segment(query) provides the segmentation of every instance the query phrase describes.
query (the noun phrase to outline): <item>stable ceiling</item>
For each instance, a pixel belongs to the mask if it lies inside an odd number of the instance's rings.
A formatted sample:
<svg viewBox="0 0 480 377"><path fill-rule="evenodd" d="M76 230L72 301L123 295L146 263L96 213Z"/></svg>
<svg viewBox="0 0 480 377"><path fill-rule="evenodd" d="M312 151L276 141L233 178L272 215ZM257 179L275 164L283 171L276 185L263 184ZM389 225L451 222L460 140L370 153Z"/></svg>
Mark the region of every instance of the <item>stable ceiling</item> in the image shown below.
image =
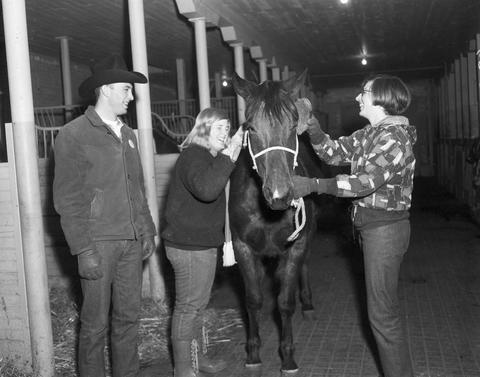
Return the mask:
<svg viewBox="0 0 480 377"><path fill-rule="evenodd" d="M319 85L327 79L339 82L349 78L356 80L367 71L388 71L429 75L441 72L445 63L449 63L467 49L468 43L480 30L480 0L351 0L345 5L338 0L194 0L219 16L222 24L234 26L246 46L259 45L268 61L274 57L281 70L287 64L291 70L299 71L308 68L312 84ZM87 63L111 53L119 53L129 57L128 0L26 0L30 51L51 56L59 56L59 43L55 37L66 36L71 38L69 45L72 62ZM162 70L165 80L175 82L175 58L184 58L192 76L195 65L195 52L193 26L185 17L179 14L175 0L144 0L149 65ZM219 27L212 27L207 30L208 56L211 74L216 71L226 71L229 75L233 70L233 50L223 41ZM252 78L258 71L246 48L246 76ZM359 63L363 54L369 59L366 67Z"/></svg>

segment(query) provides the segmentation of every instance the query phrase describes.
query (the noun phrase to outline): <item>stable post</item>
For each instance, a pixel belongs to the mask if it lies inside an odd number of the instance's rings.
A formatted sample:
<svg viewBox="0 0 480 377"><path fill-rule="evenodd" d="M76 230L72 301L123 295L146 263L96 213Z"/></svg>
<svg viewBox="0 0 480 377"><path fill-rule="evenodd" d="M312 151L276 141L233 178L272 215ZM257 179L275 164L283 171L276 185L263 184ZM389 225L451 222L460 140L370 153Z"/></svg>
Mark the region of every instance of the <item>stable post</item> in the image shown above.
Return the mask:
<svg viewBox="0 0 480 377"><path fill-rule="evenodd" d="M32 365L34 374L40 377L54 377L53 343L49 301L47 272L44 243L44 234L40 198L40 190L35 130L27 28L25 6L25 0L2 0L9 89L15 151L16 174L18 185L19 209L24 258L25 278L28 307L32 354Z"/></svg>
<svg viewBox="0 0 480 377"><path fill-rule="evenodd" d="M210 95L208 65L207 45L206 34L206 22L205 17L200 17L189 19L194 25L197 68L197 72L199 92L199 97L200 111L211 106Z"/></svg>
<svg viewBox="0 0 480 377"><path fill-rule="evenodd" d="M61 36L56 38L60 41L61 63L62 80L63 88L64 105L66 106L65 113L65 123L69 122L72 118L72 109L68 107L68 106L73 104L71 76L70 56L69 49L69 37L65 36Z"/></svg>
<svg viewBox="0 0 480 377"><path fill-rule="evenodd" d="M146 196L152 217L157 230L159 230L159 210L156 193L156 187L154 163L152 123L151 112L150 91L149 83L145 84L135 84L137 125L139 141L139 150L141 158L145 184ZM144 14L143 0L128 0L133 69L143 74L148 78L148 68ZM160 273L160 262L158 253L154 253L147 261L149 274L148 273L151 297L155 300L160 301L165 298L165 289L164 280ZM155 238L155 242L158 247L159 241L158 234Z"/></svg>
<svg viewBox="0 0 480 377"><path fill-rule="evenodd" d="M235 72L242 78L244 78L244 62L243 47L243 43L237 42L238 43L233 43L229 46L232 46L234 50L234 56ZM237 102L238 120L240 126L245 122L245 101L241 96L237 95Z"/></svg>

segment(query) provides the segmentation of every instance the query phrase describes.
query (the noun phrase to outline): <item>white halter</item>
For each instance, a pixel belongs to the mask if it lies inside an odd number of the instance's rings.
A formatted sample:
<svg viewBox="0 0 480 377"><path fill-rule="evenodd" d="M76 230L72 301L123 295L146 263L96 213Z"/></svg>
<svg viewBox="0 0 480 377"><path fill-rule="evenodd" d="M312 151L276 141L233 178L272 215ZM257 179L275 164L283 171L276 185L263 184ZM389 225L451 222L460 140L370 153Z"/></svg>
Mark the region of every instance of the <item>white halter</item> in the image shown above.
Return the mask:
<svg viewBox="0 0 480 377"><path fill-rule="evenodd" d="M299 148L298 135L295 133L296 146L294 151L293 149L281 146L277 146L269 147L255 154L253 152L251 146L248 129L244 132L244 136L243 147L247 146L253 162L253 169L258 172L258 170L256 162L256 158L273 150L282 150L293 154L294 156L293 166L294 170L298 165L297 160ZM295 240L305 225L306 221L305 207L304 202L302 197L298 199L293 199L290 205L296 208L295 217L295 230L287 239L288 242L291 242ZM302 215L302 219L300 223L299 219L300 214Z"/></svg>
<svg viewBox="0 0 480 377"><path fill-rule="evenodd" d="M295 150L286 147L280 146L275 146L264 149L256 154L253 154L250 141L249 135L249 131L247 129L244 133L244 137L243 146L247 146L253 162L253 169L258 172L258 170L256 162L256 158L273 150L282 150L294 154L293 168L298 166L297 160L299 148L298 137L299 136L295 135L296 141L296 145Z"/></svg>

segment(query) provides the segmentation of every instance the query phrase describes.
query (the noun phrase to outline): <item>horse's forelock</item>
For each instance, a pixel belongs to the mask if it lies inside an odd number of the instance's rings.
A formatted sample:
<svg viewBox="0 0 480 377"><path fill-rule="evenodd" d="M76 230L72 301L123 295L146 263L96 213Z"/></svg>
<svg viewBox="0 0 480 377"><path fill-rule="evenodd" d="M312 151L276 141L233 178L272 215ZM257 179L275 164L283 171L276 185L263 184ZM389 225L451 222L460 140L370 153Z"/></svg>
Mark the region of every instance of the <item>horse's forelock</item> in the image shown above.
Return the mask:
<svg viewBox="0 0 480 377"><path fill-rule="evenodd" d="M265 117L276 120L279 124L284 122L284 113L291 114L293 120L296 121L298 117L295 105L288 92L284 90L279 82L267 81L257 87L256 93L251 97L247 117L251 116L256 113L262 111Z"/></svg>

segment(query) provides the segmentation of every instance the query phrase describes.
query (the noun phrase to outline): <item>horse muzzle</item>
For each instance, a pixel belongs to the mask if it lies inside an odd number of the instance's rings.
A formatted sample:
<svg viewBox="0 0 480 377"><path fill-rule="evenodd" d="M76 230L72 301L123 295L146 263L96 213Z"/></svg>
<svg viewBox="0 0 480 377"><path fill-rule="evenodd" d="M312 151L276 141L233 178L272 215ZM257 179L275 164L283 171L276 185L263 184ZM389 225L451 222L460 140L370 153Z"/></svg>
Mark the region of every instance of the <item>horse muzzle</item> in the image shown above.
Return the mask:
<svg viewBox="0 0 480 377"><path fill-rule="evenodd" d="M283 193L276 189L272 190L269 186L263 186L263 195L269 207L273 210L286 210L290 205L293 199L293 195L290 190Z"/></svg>

